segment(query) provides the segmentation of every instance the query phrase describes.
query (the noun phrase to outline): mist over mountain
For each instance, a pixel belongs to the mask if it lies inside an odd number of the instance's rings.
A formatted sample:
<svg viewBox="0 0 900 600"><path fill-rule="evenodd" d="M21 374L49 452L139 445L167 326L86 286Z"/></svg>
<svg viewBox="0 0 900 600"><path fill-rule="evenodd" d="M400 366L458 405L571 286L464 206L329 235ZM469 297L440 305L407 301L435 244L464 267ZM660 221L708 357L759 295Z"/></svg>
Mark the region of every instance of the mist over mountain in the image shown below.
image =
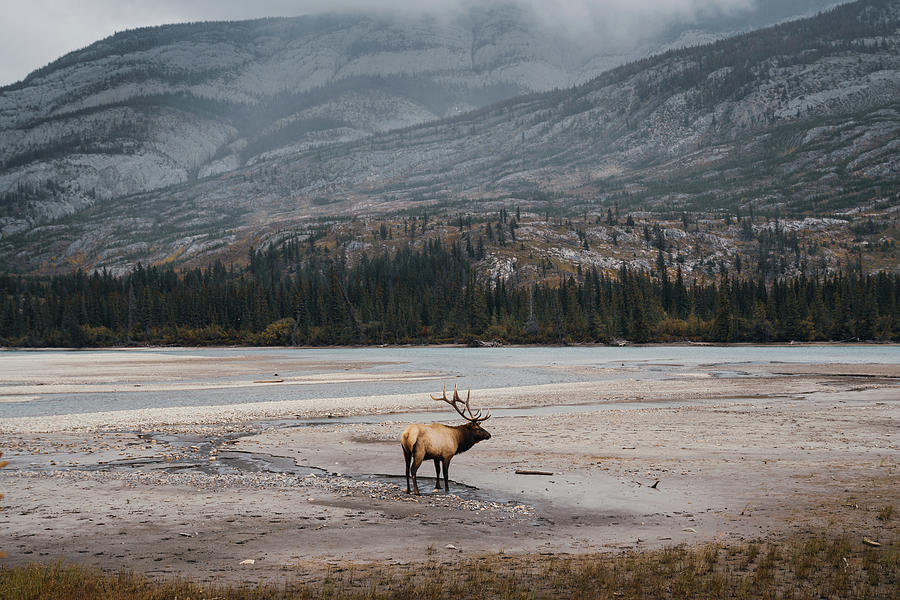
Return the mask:
<svg viewBox="0 0 900 600"><path fill-rule="evenodd" d="M835 210L890 189L897 173L898 2L868 1L845 6L815 18L638 61L596 77L611 65L639 57L650 45L614 56L600 52L595 39L561 38L522 6L503 5L451 17L326 16L170 26L123 33L71 54L2 91L0 98L1 253L13 268L54 268L76 264L121 268L137 260L158 261L205 256L327 217L393 214L416 209L480 211L504 199L545 211L547 201L574 210L613 202L651 208L774 207L801 213L822 199L822 210ZM736 25L734 15L716 13L705 22L711 29L669 29L652 40L656 49L714 36ZM799 11L811 7L802 2L785 5Z"/></svg>
<svg viewBox="0 0 900 600"><path fill-rule="evenodd" d="M535 14L537 19L559 37L593 38L598 48L608 48L614 54L657 38L668 28L678 31L692 27L709 31L739 31L818 11L828 5L820 0L786 0L780 3L769 0L556 0L549 2L529 0L383 0L377 3L365 0L257 0L251 3L240 0L161 0L149 3L132 0L91 0L87 2L65 3L41 1L17 4L0 23L0 54L5 58L0 64L0 87L24 78L31 71L76 48L82 48L115 32L175 23L234 21L272 17L292 17L321 14L344 15L360 14L379 15L393 19L429 16L450 19L478 7L517 6ZM714 21L729 18L731 25Z"/></svg>
<svg viewBox="0 0 900 600"><path fill-rule="evenodd" d="M227 171L277 152L301 150L318 145L353 140L370 134L452 115L526 92L570 85L576 78L582 54L577 45L538 36L533 20L520 10L481 11L449 21L435 17L323 16L242 22L174 25L122 33L75 52L36 72L18 84L4 88L0 100L0 190L34 189L32 206L37 216L57 217L91 204L98 198L109 198L153 189Z"/></svg>

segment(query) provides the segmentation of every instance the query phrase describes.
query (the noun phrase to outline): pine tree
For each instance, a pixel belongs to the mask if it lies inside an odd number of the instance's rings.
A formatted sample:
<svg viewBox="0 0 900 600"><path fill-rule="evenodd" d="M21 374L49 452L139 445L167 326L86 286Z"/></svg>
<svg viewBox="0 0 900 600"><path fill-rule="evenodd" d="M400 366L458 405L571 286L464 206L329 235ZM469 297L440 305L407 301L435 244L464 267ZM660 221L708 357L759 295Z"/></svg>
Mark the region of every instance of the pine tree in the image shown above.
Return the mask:
<svg viewBox="0 0 900 600"><path fill-rule="evenodd" d="M730 342L734 341L735 332L734 315L733 315L728 283L727 278L720 283L719 290L717 297L716 313L712 324L709 336L711 340L721 342Z"/></svg>
<svg viewBox="0 0 900 600"><path fill-rule="evenodd" d="M673 306L673 291L672 286L668 277L666 263L661 249L659 249L657 254L656 265L656 269L659 277L661 290L661 301L662 309L667 313L671 313Z"/></svg>

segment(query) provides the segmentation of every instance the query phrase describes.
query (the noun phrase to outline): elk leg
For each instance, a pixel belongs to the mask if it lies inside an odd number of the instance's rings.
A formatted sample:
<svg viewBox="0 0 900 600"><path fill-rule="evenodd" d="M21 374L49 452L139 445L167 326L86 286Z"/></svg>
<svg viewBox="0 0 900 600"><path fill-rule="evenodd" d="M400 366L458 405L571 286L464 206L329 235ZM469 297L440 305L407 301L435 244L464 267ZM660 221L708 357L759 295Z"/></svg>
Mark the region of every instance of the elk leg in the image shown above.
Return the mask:
<svg viewBox="0 0 900 600"><path fill-rule="evenodd" d="M449 460L443 460L443 474L445 486L445 493L449 493L448 473L449 467Z"/></svg>
<svg viewBox="0 0 900 600"><path fill-rule="evenodd" d="M408 494L411 492L410 485L410 466L412 455L413 454L404 447L403 449L405 462L405 471L407 487L406 493Z"/></svg>
<svg viewBox="0 0 900 600"><path fill-rule="evenodd" d="M417 478L416 474L424 459L425 451L423 446L416 444L413 449L413 456L411 470L414 493L417 495L421 495L417 484Z"/></svg>
<svg viewBox="0 0 900 600"><path fill-rule="evenodd" d="M436 474L435 490L440 490L441 474L441 466L440 459L434 459L434 463Z"/></svg>
<svg viewBox="0 0 900 600"><path fill-rule="evenodd" d="M416 473L420 464L420 462L414 460L411 468L411 472L414 491L415 495L420 495L419 489L418 489Z"/></svg>

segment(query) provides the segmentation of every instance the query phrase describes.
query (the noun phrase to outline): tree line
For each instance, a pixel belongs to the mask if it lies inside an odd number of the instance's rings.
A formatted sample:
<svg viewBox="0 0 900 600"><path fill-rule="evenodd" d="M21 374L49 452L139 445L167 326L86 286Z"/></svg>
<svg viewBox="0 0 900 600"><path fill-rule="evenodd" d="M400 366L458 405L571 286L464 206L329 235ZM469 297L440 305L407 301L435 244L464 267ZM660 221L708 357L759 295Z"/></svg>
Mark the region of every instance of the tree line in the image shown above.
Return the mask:
<svg viewBox="0 0 900 600"><path fill-rule="evenodd" d="M666 269L663 262L650 272L623 267L613 274L591 269L528 285L516 286L505 280L489 280L477 272L474 261L458 243L432 239L418 251L409 246L352 261L327 257L295 239L265 250L251 250L248 266L215 265L179 272L170 267L139 265L123 277L104 272L42 276L0 275L0 345L15 347L96 347L151 344L210 345L325 345L501 342L538 344L699 341L726 342L845 341L900 341L900 275L893 273L864 274L858 271L772 279L752 276L689 280L680 269Z"/></svg>

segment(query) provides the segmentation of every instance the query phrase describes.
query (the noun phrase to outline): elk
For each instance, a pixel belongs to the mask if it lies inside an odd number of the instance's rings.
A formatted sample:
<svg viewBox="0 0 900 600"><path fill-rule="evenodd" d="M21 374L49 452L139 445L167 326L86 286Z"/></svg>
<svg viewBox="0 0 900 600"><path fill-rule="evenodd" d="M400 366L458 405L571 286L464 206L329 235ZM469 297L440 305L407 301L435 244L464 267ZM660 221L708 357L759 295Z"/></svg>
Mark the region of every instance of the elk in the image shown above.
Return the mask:
<svg viewBox="0 0 900 600"><path fill-rule="evenodd" d="M449 493L448 472L450 460L456 455L466 451L479 441L490 439L491 434L481 427L481 423L489 418L490 414L483 416L480 409L474 415L469 407L470 389L464 402L460 399L455 385L452 400L446 397L446 386L444 386L442 397L430 396L434 400L442 401L451 405L459 415L468 421L465 425L449 426L438 423L409 425L401 435L401 445L403 449L406 466L407 493L410 493L410 474L416 496L420 494L417 483L416 473L423 461L427 459L433 459L436 473L435 491L440 489L441 473L442 466L445 493Z"/></svg>

